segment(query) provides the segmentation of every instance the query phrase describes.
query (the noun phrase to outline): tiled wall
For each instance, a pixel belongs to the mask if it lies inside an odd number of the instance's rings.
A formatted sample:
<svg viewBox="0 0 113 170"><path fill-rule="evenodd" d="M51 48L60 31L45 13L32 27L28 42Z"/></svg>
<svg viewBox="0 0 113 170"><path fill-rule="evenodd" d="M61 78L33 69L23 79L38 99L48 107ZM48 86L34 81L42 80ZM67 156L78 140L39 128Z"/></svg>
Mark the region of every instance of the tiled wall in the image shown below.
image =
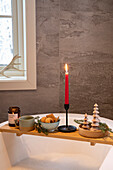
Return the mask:
<svg viewBox="0 0 113 170"><path fill-rule="evenodd" d="M87 112L91 114L94 103L98 103L100 110L100 115L106 117L113 119L113 0L108 0L110 1L105 0L99 1L101 0L93 0L95 1L89 0L60 0L60 23L59 46L59 53L61 66L60 83L60 108L64 109L63 108L62 102L63 74L62 63L67 62L70 64L70 110L73 112L77 112L82 113Z"/></svg>
<svg viewBox="0 0 113 170"><path fill-rule="evenodd" d="M7 111L9 106L18 105L21 109L23 114L29 114L51 112L64 112L64 63L69 63L70 87L70 112L77 113L82 113L87 112L92 115L93 104L98 102L100 110L100 115L108 118L113 119L113 89L112 85L113 81L113 0L101 0L96 0L36 0L36 19L37 23L36 27L37 33L36 32L37 46L37 90L31 91L4 91L0 92L0 121L7 120Z"/></svg>

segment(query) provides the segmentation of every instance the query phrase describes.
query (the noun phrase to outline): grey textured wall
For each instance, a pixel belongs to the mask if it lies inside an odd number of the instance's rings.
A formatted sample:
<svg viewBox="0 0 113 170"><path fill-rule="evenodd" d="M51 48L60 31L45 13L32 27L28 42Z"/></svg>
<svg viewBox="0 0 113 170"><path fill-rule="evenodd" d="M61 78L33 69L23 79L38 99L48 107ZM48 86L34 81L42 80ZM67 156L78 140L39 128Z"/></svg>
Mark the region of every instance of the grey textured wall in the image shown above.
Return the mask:
<svg viewBox="0 0 113 170"><path fill-rule="evenodd" d="M92 115L93 104L98 102L100 110L100 116L109 117L107 118L113 119L113 89L112 85L113 79L113 0L92 0L36 0L36 19L37 23L36 26L37 34L36 32L37 46L37 90L33 91L0 91L0 121L7 120L7 111L9 106L17 105L21 107L22 114L29 114L51 112L64 112L64 63L69 63L70 85L70 112L82 113L87 112Z"/></svg>

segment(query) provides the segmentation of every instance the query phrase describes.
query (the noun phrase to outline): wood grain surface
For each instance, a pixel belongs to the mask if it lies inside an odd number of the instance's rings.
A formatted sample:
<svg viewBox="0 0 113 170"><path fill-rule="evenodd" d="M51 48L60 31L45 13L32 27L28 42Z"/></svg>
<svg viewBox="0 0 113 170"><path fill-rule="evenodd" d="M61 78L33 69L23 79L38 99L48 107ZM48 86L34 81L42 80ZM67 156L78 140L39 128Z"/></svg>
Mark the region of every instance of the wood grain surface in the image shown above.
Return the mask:
<svg viewBox="0 0 113 170"><path fill-rule="evenodd" d="M64 133L56 131L54 133L50 133L47 135L46 135L43 133L39 133L35 130L27 132L21 131L20 130L15 128L16 127L9 127L8 124L3 125L5 126L0 127L0 132L16 133L17 136L21 136L22 134L33 135L48 137L57 138L63 139L74 140L81 141L90 142L91 146L93 143L93 145L97 143L112 145L113 145L113 133L110 133L110 135L106 137L100 138L90 138L84 137L80 135L79 136L78 130L75 132L68 133Z"/></svg>

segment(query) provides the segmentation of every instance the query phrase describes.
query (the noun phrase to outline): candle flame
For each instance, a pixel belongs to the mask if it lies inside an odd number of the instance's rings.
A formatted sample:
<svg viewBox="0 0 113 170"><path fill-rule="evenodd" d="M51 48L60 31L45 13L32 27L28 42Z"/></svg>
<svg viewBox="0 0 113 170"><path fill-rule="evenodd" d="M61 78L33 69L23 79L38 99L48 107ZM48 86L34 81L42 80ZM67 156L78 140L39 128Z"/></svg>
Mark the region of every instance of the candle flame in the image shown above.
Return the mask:
<svg viewBox="0 0 113 170"><path fill-rule="evenodd" d="M65 71L68 72L68 68L69 70L68 65L68 64L65 64Z"/></svg>

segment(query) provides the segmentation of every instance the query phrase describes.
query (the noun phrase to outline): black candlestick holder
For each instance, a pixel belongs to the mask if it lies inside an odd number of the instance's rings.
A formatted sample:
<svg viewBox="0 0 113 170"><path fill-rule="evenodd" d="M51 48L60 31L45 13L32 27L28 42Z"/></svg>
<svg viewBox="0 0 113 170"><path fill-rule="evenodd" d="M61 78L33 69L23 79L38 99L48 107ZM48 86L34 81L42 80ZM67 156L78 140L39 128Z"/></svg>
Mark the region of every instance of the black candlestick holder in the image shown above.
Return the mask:
<svg viewBox="0 0 113 170"><path fill-rule="evenodd" d="M68 125L68 114L69 104L64 104L64 107L66 111L66 125L59 126L58 129L60 132L72 132L76 131L76 127L72 125Z"/></svg>

